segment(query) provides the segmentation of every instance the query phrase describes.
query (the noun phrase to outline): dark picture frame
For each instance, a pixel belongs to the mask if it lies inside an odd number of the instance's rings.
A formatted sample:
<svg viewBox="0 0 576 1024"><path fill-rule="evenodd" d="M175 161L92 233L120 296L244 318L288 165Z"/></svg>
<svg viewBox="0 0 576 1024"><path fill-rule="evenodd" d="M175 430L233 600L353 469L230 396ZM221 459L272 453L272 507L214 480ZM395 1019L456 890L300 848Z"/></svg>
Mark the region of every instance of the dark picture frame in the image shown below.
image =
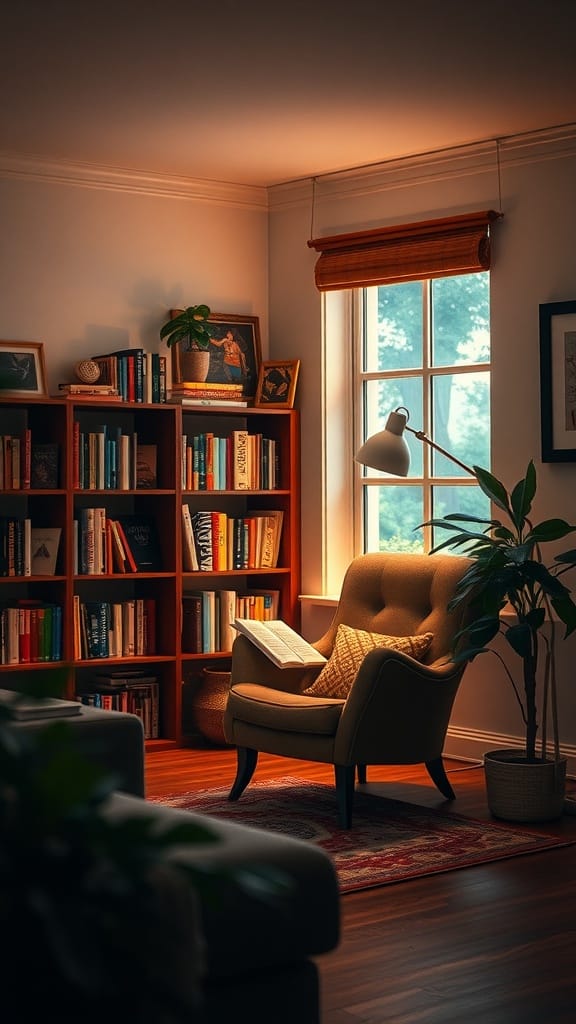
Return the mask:
<svg viewBox="0 0 576 1024"><path fill-rule="evenodd" d="M242 314L212 313L206 322L214 327L210 352L210 365L206 382L206 387L213 383L234 383L241 380L243 398L251 400L255 397L261 362L261 346L259 318ZM172 375L174 381L181 379L179 362L181 349L179 345L171 346L172 359ZM172 310L171 315L177 315L182 310Z"/></svg>
<svg viewBox="0 0 576 1024"><path fill-rule="evenodd" d="M8 396L23 395L29 397L38 397L47 395L45 362L44 357L44 345L40 342L27 342L5 341L1 340L0 345L0 396Z"/></svg>
<svg viewBox="0 0 576 1024"><path fill-rule="evenodd" d="M259 407L293 408L300 365L300 360L279 360L277 361L266 361L261 364L255 400L255 405Z"/></svg>
<svg viewBox="0 0 576 1024"><path fill-rule="evenodd" d="M539 308L540 358L541 410L541 453L543 462L576 462L576 300L542 304Z"/></svg>

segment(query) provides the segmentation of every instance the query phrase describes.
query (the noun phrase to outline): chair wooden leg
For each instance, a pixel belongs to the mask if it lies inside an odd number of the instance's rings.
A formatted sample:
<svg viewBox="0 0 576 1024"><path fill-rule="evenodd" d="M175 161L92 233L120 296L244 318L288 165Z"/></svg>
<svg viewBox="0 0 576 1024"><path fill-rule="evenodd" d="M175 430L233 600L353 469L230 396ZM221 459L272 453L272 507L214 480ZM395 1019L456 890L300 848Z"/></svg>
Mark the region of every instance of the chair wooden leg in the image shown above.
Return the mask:
<svg viewBox="0 0 576 1024"><path fill-rule="evenodd" d="M364 764L357 764L357 780L359 784L366 784L367 778L367 766Z"/></svg>
<svg viewBox="0 0 576 1024"><path fill-rule="evenodd" d="M456 797L453 789L447 777L444 767L442 757L426 762L426 768L432 780L440 791L447 799L454 800Z"/></svg>
<svg viewBox="0 0 576 1024"><path fill-rule="evenodd" d="M340 826L345 829L351 828L354 791L355 765L349 766L335 765L335 779L338 809L338 817Z"/></svg>
<svg viewBox="0 0 576 1024"><path fill-rule="evenodd" d="M257 764L258 756L258 752L249 748L237 747L237 771L236 776L228 797L229 802L238 800L242 793L248 785L254 773Z"/></svg>

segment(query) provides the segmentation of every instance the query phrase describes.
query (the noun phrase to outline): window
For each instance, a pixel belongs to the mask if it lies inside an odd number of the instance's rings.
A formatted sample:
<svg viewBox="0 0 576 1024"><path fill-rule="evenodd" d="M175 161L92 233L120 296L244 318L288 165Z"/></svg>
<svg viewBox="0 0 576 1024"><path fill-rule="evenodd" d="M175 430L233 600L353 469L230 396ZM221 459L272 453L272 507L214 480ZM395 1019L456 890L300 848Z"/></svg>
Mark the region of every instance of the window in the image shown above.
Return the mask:
<svg viewBox="0 0 576 1024"><path fill-rule="evenodd" d="M489 275L488 271L424 280L354 289L355 374L357 403L355 449L384 426L389 412L403 405L409 412L409 426L422 432L467 465L490 466L490 344ZM411 458L408 478L393 477L359 465L355 486L355 510L359 550L427 551L448 537L442 530L418 529L423 522L455 511L470 516L489 517L490 504L471 475L425 443L406 432Z"/></svg>

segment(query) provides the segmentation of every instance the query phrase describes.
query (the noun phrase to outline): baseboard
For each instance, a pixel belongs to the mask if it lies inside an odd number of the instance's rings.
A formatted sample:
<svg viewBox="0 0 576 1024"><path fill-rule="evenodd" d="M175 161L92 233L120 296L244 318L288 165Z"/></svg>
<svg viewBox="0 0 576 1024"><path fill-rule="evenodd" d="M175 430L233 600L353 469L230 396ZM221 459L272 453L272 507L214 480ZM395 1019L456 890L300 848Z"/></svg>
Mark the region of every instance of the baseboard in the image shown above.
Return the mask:
<svg viewBox="0 0 576 1024"><path fill-rule="evenodd" d="M463 760L482 761L485 751L502 748L523 746L523 738L516 736L494 733L490 733L456 727L449 727L444 748L444 756ZM576 747L560 744L560 753L567 758L567 775L576 776Z"/></svg>

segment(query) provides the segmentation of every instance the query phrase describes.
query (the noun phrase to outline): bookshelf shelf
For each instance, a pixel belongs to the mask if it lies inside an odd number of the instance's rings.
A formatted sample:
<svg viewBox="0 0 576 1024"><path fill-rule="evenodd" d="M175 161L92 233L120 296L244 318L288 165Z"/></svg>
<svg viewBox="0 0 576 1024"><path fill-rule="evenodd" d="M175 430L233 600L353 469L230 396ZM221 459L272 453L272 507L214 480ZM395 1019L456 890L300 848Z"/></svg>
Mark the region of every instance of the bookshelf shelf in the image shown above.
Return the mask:
<svg viewBox="0 0 576 1024"><path fill-rule="evenodd" d="M91 401L87 399L0 397L1 476L0 483L1 518L60 531L55 575L7 574L7 566L0 560L0 610L2 614L0 685L21 690L27 673L46 680L46 689L70 698L92 686L95 676L139 671L158 680L159 706L158 738L147 739L147 748L157 750L181 746L187 739L183 713L183 693L194 687L203 667L229 668L230 649L190 650L183 610L191 594L233 592L239 595L274 593L280 617L299 629L300 550L299 437L298 413L293 410L181 406L177 404ZM230 520L281 516L281 528L275 565L185 571L181 508L185 502L193 512L220 512ZM187 487L184 466L189 439L210 433L221 439L231 438L237 430L266 441L275 457L274 486L226 487L204 490ZM87 606L103 615L99 628L94 621L94 637L106 627L110 641L110 622L104 618L113 604L138 608L146 624L139 652L86 657L81 632L90 620ZM110 519L135 521L135 528L150 521L157 536L159 560L153 571L119 571L108 535ZM58 478L46 481L51 486L29 487L29 480L5 478L4 437L19 439L22 461L31 460L34 444L53 446L48 454L55 454ZM54 621L41 659L15 636L9 641L5 610L15 607L25 620L47 606ZM91 572L81 572L82 542L90 550L93 510L104 524L98 564L89 561Z"/></svg>

